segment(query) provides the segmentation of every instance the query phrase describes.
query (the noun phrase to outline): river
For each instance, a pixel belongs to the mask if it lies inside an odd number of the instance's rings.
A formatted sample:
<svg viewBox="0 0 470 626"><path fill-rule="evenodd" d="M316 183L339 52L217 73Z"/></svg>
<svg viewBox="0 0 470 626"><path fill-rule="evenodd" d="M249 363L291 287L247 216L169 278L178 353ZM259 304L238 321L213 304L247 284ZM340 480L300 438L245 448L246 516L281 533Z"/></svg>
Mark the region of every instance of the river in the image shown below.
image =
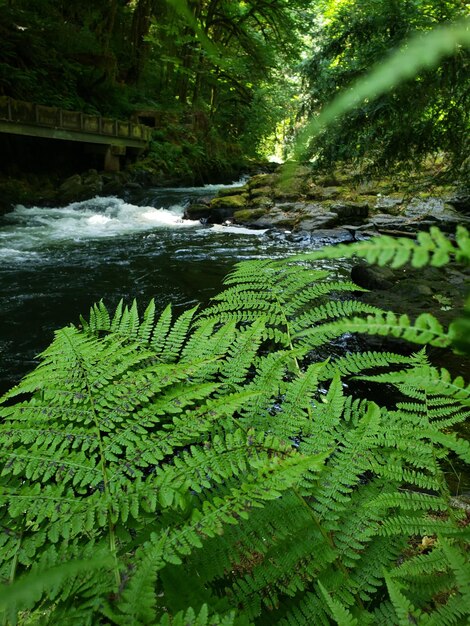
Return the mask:
<svg viewBox="0 0 470 626"><path fill-rule="evenodd" d="M211 185L197 188L147 189L138 200L128 201L114 197L100 197L59 208L18 207L0 218L0 392L4 392L37 364L37 354L51 342L54 330L71 322L76 323L80 314L86 314L93 303L101 299L112 309L122 297L127 303L136 298L142 309L153 296L161 310L171 301L178 312L200 301L204 303L220 289L223 278L235 262L245 259L279 256L297 251L301 245L262 231L216 225L207 225L183 219L184 207L192 199L215 194L223 185Z"/></svg>

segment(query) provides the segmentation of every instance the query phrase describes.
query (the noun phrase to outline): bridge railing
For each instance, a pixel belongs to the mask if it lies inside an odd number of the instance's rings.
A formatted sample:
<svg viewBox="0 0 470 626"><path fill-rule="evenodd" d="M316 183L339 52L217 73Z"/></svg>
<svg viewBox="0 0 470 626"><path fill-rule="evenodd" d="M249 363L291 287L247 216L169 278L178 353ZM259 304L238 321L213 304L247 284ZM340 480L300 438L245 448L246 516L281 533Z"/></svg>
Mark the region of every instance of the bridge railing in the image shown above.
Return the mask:
<svg viewBox="0 0 470 626"><path fill-rule="evenodd" d="M144 143L150 141L152 129L144 125L128 121L123 121L59 108L46 106L24 101L15 100L6 96L0 96L0 120L16 123L51 128L68 131L73 131L109 137L128 138L135 140L140 140Z"/></svg>

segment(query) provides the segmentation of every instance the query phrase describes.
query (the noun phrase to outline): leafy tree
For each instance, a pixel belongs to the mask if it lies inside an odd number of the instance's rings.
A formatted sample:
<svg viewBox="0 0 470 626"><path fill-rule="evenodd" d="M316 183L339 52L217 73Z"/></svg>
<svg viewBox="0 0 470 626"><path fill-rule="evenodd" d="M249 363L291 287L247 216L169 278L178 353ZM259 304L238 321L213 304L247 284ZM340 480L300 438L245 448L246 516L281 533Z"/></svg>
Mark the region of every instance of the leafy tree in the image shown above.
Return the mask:
<svg viewBox="0 0 470 626"><path fill-rule="evenodd" d="M468 153L466 138L468 134L469 86L467 81L469 56L468 49L457 46L453 55L442 60L438 66L420 72L391 91L375 99L365 100L356 109L321 133L310 145L309 152L321 164L330 164L339 161L359 161L366 165L384 169L411 161L416 165L428 154L443 151L448 154L454 169L462 163ZM305 109L310 115L314 115L341 90L348 88L353 81L362 76L375 64L388 56L391 51L400 46L413 34L429 31L436 26L466 16L464 3L456 0L404 0L348 0L323 2L318 10L311 54L304 64L303 71L308 88Z"/></svg>

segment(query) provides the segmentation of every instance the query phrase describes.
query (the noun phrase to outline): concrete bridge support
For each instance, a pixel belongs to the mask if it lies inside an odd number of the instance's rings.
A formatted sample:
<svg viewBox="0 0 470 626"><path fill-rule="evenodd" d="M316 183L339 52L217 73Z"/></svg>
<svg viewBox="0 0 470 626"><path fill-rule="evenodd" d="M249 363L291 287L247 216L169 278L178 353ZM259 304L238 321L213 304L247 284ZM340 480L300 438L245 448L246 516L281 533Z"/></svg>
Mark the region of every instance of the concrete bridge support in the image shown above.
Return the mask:
<svg viewBox="0 0 470 626"><path fill-rule="evenodd" d="M0 133L45 139L55 139L71 142L79 142L86 146L91 145L96 146L96 152L104 153L104 170L112 172L119 171L121 157L126 156L126 150L133 154L144 151L148 146L151 137L152 129L140 123L113 119L50 107L28 102L18 101L2 96L0 100Z"/></svg>
<svg viewBox="0 0 470 626"><path fill-rule="evenodd" d="M104 160L104 170L108 172L116 172L120 171L120 157L125 156L126 152L126 147L117 145L109 145L106 149Z"/></svg>

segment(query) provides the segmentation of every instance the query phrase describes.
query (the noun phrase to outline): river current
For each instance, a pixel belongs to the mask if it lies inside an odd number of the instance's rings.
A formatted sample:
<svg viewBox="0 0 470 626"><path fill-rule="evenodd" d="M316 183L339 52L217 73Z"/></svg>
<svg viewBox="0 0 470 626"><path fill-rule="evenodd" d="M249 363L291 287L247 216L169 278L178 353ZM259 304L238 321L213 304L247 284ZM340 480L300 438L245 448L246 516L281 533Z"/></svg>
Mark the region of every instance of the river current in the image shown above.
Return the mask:
<svg viewBox="0 0 470 626"><path fill-rule="evenodd" d="M122 297L127 304L136 298L142 311L151 298L155 298L159 310L172 302L177 312L198 302L207 302L221 287L223 278L238 260L278 256L297 251L301 245L266 232L221 225L207 225L183 219L185 204L199 196L214 195L222 186L213 185L197 188L149 189L137 200L125 200L115 197L99 197L60 208L18 207L0 218L0 393L14 384L37 364L37 354L51 342L54 330L70 323L78 323L79 314L87 315L91 304L102 299L111 310Z"/></svg>

